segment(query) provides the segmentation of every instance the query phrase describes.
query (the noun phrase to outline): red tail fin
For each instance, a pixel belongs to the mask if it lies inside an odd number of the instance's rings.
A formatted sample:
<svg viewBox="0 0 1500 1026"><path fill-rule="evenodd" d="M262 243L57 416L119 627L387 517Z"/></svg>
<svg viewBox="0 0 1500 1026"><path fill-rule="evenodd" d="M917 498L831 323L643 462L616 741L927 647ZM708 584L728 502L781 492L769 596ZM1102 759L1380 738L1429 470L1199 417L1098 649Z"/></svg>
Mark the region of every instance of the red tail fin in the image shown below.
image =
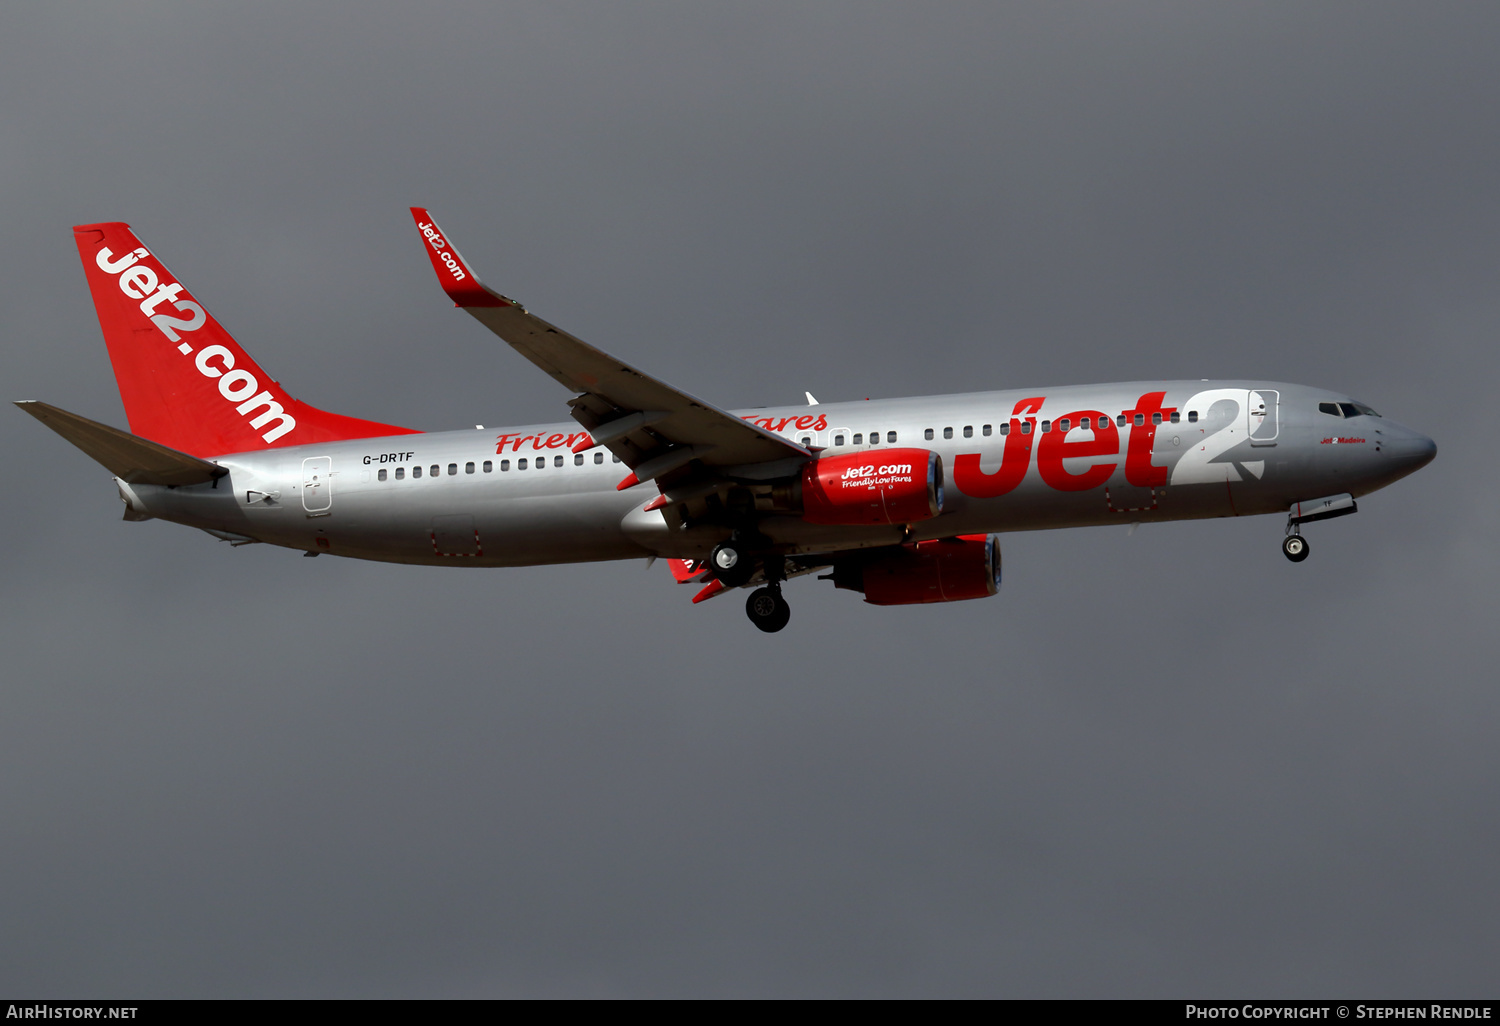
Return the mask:
<svg viewBox="0 0 1500 1026"><path fill-rule="evenodd" d="M74 232L132 432L182 452L205 456L344 439L417 433L410 429L324 412L291 397L267 375L122 222L75 226Z"/></svg>

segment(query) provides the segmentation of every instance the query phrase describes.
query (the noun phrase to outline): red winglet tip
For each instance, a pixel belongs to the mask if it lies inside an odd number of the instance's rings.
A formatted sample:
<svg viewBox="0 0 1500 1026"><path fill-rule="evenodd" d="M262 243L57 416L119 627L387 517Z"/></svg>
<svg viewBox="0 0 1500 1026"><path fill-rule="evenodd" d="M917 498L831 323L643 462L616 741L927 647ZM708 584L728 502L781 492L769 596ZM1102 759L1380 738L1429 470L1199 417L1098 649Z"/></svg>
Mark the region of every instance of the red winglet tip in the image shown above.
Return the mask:
<svg viewBox="0 0 1500 1026"><path fill-rule="evenodd" d="M714 596L724 589L725 586L721 580L714 579L694 596L692 600L693 604L696 604Z"/></svg>
<svg viewBox="0 0 1500 1026"><path fill-rule="evenodd" d="M632 472L617 485L617 490L622 491L634 486L638 484L639 482L635 474Z"/></svg>
<svg viewBox="0 0 1500 1026"><path fill-rule="evenodd" d="M662 508L667 505L669 500L665 494L658 496L650 502L644 507L644 512L651 512Z"/></svg>
<svg viewBox="0 0 1500 1026"><path fill-rule="evenodd" d="M585 435L585 437L573 446L571 451L576 454L587 450L594 447L595 444L591 436Z"/></svg>
<svg viewBox="0 0 1500 1026"><path fill-rule="evenodd" d="M436 223L426 208L410 207L414 222L423 237L427 253L444 291L459 307L501 307L513 305L483 285Z"/></svg>

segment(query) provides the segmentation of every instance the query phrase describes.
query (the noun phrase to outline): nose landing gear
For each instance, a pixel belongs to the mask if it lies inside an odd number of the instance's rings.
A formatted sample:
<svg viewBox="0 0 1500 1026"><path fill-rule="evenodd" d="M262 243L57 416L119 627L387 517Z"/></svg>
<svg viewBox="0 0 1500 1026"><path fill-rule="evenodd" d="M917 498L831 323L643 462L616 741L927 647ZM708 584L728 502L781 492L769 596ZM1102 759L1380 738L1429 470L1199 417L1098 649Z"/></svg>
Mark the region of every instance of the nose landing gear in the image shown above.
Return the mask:
<svg viewBox="0 0 1500 1026"><path fill-rule="evenodd" d="M788 624L790 617L790 607L781 594L779 583L755 590L748 598L746 604L746 613L754 625L762 631L772 633L780 631Z"/></svg>
<svg viewBox="0 0 1500 1026"><path fill-rule="evenodd" d="M1282 544L1283 553L1291 562L1301 562L1307 558L1310 550L1307 541L1297 532L1286 536Z"/></svg>

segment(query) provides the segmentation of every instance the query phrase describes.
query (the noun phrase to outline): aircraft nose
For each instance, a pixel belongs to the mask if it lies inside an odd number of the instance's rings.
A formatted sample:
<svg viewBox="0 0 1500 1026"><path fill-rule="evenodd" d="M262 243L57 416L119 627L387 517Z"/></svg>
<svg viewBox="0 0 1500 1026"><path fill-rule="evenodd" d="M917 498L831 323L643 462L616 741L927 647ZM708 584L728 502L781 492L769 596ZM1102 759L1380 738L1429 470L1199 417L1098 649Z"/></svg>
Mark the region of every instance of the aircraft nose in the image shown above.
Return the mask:
<svg viewBox="0 0 1500 1026"><path fill-rule="evenodd" d="M1404 470L1409 473L1424 466L1435 458L1437 447L1435 441L1422 433L1408 429L1402 429L1401 433L1388 444L1392 455L1400 462Z"/></svg>

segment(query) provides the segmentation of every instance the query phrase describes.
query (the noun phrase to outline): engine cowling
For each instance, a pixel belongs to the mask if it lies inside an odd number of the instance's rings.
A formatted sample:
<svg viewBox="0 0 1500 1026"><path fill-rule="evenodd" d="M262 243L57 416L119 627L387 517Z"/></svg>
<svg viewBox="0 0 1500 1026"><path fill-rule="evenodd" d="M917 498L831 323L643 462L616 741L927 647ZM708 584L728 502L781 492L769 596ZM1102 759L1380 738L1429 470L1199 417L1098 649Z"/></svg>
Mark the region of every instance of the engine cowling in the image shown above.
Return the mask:
<svg viewBox="0 0 1500 1026"><path fill-rule="evenodd" d="M1001 556L997 537L991 535L970 535L916 543L877 557L864 565L862 579L865 601L879 605L915 604L954 601L985 597L996 594L1001 579Z"/></svg>
<svg viewBox="0 0 1500 1026"><path fill-rule="evenodd" d="M928 450L891 448L838 455L814 460L804 467L800 483L803 518L810 523L832 525L886 525L911 523L937 517L943 506L943 472L941 456Z"/></svg>

